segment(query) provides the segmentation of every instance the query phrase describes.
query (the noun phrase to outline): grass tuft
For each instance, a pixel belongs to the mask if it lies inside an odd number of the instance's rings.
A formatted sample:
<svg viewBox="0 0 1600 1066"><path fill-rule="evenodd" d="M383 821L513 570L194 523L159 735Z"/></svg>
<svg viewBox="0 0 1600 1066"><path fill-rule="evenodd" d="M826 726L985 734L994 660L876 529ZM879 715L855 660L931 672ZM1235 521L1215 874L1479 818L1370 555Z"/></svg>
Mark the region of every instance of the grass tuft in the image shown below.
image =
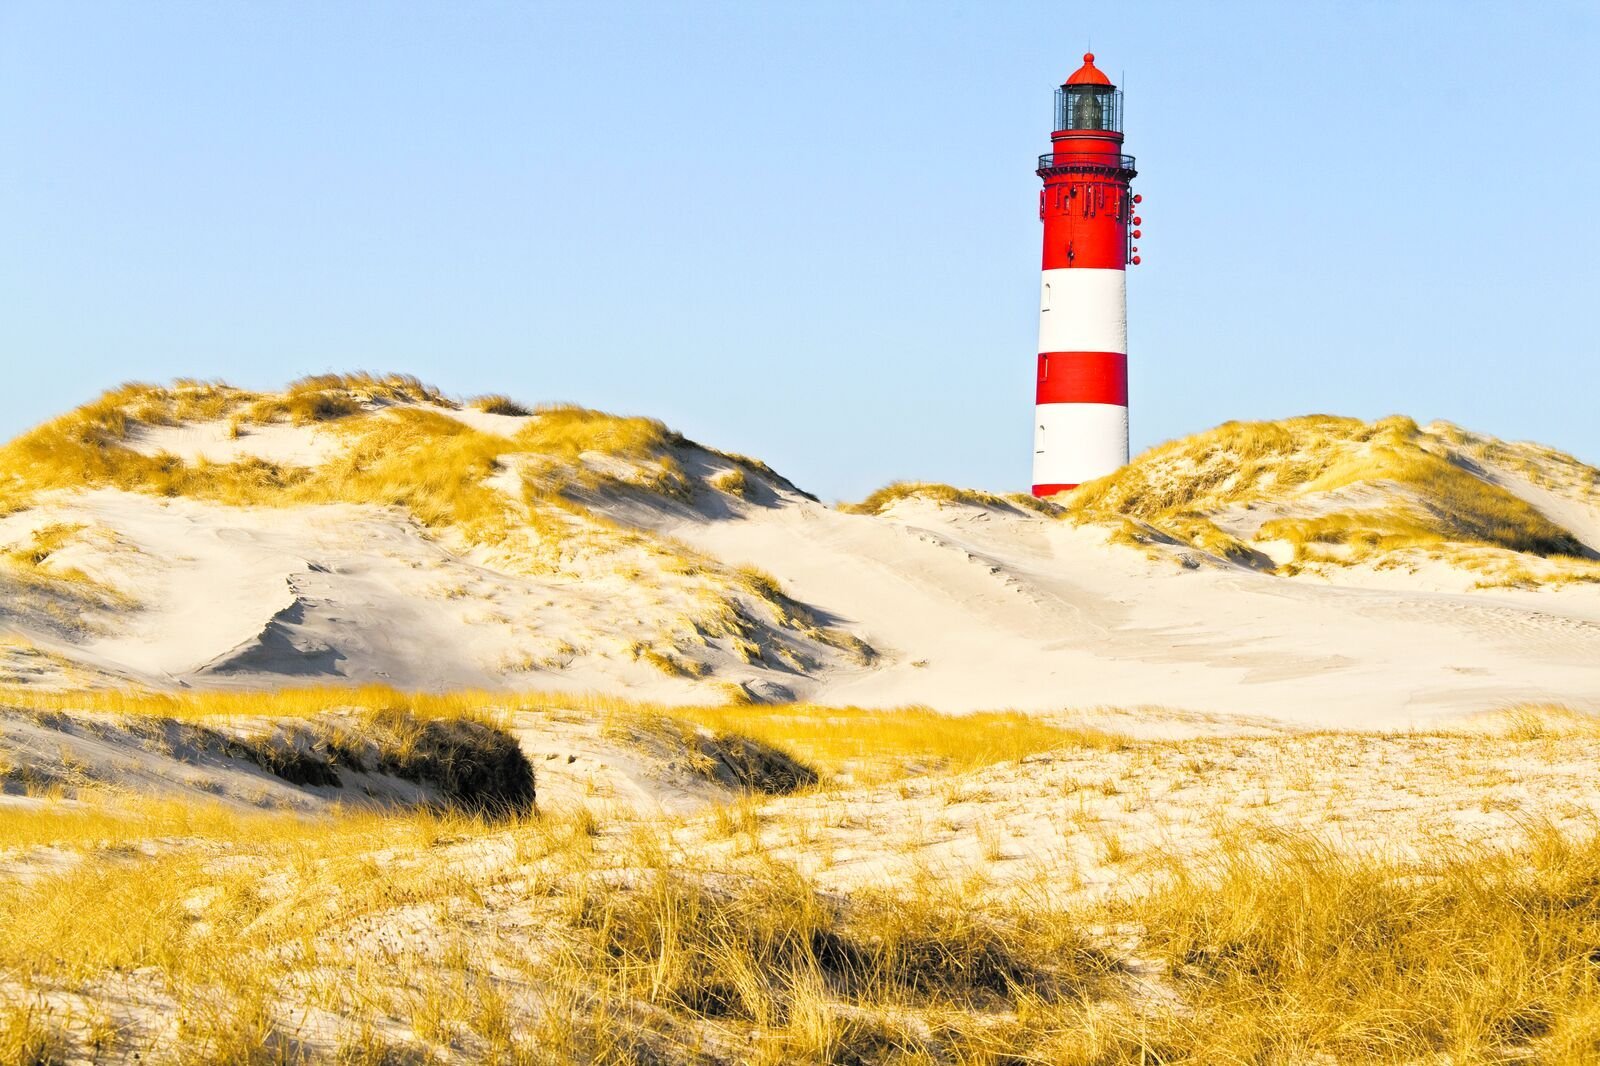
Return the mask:
<svg viewBox="0 0 1600 1066"><path fill-rule="evenodd" d="M524 417L533 413L530 409L503 394L490 394L474 398L470 403L472 407L485 413L519 417Z"/></svg>
<svg viewBox="0 0 1600 1066"><path fill-rule="evenodd" d="M924 499L940 504L964 504L972 506L1000 508L1011 510L1024 509L1052 516L1056 512L1053 504L1025 494L1002 495L979 490L957 488L948 484L914 481L898 481L876 490L860 502L838 504L837 509L846 513L874 515L881 514L901 500Z"/></svg>

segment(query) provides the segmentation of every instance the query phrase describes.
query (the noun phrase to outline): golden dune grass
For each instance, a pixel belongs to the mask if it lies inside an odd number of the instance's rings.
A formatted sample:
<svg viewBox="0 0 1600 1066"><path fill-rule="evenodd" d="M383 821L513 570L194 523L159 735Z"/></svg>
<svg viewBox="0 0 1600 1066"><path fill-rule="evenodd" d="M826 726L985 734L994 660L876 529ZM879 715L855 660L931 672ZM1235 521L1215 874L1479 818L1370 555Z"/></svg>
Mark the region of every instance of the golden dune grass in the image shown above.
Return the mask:
<svg viewBox="0 0 1600 1066"><path fill-rule="evenodd" d="M1480 475L1474 458L1487 455L1481 442L1449 426L1427 431L1401 416L1370 422L1327 416L1309 416L1273 422L1227 423L1215 429L1153 448L1120 470L1060 497L1069 519L1112 524L1123 542L1149 542L1163 538L1236 560L1260 559L1255 549L1212 521L1221 512L1247 505L1276 507L1286 513L1263 522L1253 540L1286 542L1295 552L1286 573L1308 564L1337 565L1385 560L1410 551L1493 572L1520 556L1553 557L1574 580L1600 579L1600 570L1583 563L1581 542L1517 495ZM1502 454L1518 456L1522 469L1538 465L1521 451L1503 445ZM1348 497L1354 489L1371 489L1377 502ZM1346 497L1331 506L1318 501L1341 491ZM1559 469L1582 467L1573 459L1550 453L1566 462ZM1543 571L1522 569L1518 575L1537 578Z"/></svg>
<svg viewBox="0 0 1600 1066"><path fill-rule="evenodd" d="M0 919L13 934L0 949L0 972L91 1002L107 980L173 998L189 1062L333 1060L333 1050L288 1052L306 1007L328 1012L331 1048L363 1041L466 1061L830 1062L834 1061L1123 1063L1497 1061L1586 1062L1596 1046L1594 844L1549 838L1516 853L1460 854L1404 864L1339 856L1309 840L1231 842L1213 856L1189 856L1153 894L1078 910L996 905L962 882L914 881L889 892L822 893L790 867L753 858L725 876L681 855L649 826L605 827L585 818L496 825L397 815L388 819L163 825L193 833L133 862L90 849L73 871L0 890ZM152 1049L155 1061L177 1059L158 1033L124 1021L114 1047ZM86 1027L36 1028L62 1042L86 1043ZM386 927L410 930L378 952L365 932ZM1125 932L1137 928L1141 970L1133 977ZM530 906L541 918L531 929L512 917ZM225 864L205 841L227 843Z"/></svg>
<svg viewBox="0 0 1600 1066"><path fill-rule="evenodd" d="M85 530L84 525L72 523L54 523L35 530L26 545L0 554L0 576L27 590L54 592L69 602L82 606L129 606L126 596L75 567L62 565L53 556L73 543Z"/></svg>
<svg viewBox="0 0 1600 1066"><path fill-rule="evenodd" d="M847 513L875 515L882 513L899 500L912 499L924 499L939 503L958 503L970 505L1032 510L1042 514L1053 515L1058 514L1058 508L1050 502L1025 493L999 494L978 490L958 488L947 484L915 481L898 481L879 488L858 503L840 503L837 509Z"/></svg>
<svg viewBox="0 0 1600 1066"><path fill-rule="evenodd" d="M532 414L532 410L503 394L490 394L474 398L470 402L471 406L486 413L522 417Z"/></svg>
<svg viewBox="0 0 1600 1066"><path fill-rule="evenodd" d="M370 712L405 711L421 718L465 718L493 725L502 724L501 710L507 706L507 694L467 690L438 693L404 692L385 686L367 685L347 687L327 686L288 687L271 690L220 689L204 690L107 689L70 691L42 689L31 686L0 686L0 706L48 712L76 711L201 721L208 718L282 718L307 717L342 707Z"/></svg>
<svg viewBox="0 0 1600 1066"><path fill-rule="evenodd" d="M1600 472L1556 451L1536 445L1503 443L1442 423L1424 429L1400 415L1367 424L1355 419L1316 415L1271 422L1233 422L1150 449L1114 473L1047 501L922 482L895 482L839 510L878 515L898 500L920 498L942 503L1023 507L1076 522L1109 526L1115 543L1144 548L1158 544L1179 545L1259 569L1275 569L1258 544L1276 541L1289 545L1294 558L1276 569L1290 575L1305 566L1388 565L1415 556L1438 558L1481 574L1480 586L1557 584L1600 580L1600 565L1585 558L1585 545L1526 501L1483 474L1481 464L1491 463L1554 491L1600 502ZM1217 523L1223 513L1264 506L1279 511L1244 539Z"/></svg>
<svg viewBox="0 0 1600 1066"><path fill-rule="evenodd" d="M663 708L655 712L720 732L738 734L778 748L830 774L848 774L852 780L863 783L930 771L963 771L998 762L1018 760L1035 753L1072 747L1110 750L1127 743L1122 737L1092 729L1068 729L1019 712L999 711L956 716L916 707L890 710L798 704L770 706L717 705Z"/></svg>
<svg viewBox="0 0 1600 1066"><path fill-rule="evenodd" d="M604 540L604 523L583 501L629 489L686 501L696 490L674 453L688 442L656 420L613 416L570 405L547 405L511 439L477 432L437 411L455 405L432 387L404 375L351 374L303 378L280 394L254 394L219 383L179 382L169 388L131 383L0 448L0 468L14 475L0 493L0 505L16 510L45 489L103 487L263 506L339 502L405 506L426 523L459 526L475 539L502 542L508 526L526 527L547 541L567 538L575 515L586 535ZM1600 579L1600 566L1578 565L1583 546L1525 501L1476 473L1479 461L1492 461L1565 491L1600 494L1600 473L1548 448L1498 443L1443 424L1425 429L1400 416L1369 423L1329 416L1308 416L1275 422L1231 423L1150 450L1119 471L1050 502L918 482L896 482L841 510L874 514L905 498L1029 509L1112 526L1123 543L1167 540L1255 566L1264 562L1257 550L1212 521L1222 509L1271 502L1286 511L1264 523L1254 539L1288 543L1296 556L1285 569L1383 560L1408 551L1441 557L1484 572L1486 583ZM160 426L223 416L242 423L276 420L331 424L351 441L339 459L313 470L254 460L223 464L186 464L171 456L140 454L120 445L138 422ZM518 456L528 510L508 513L504 496L482 484L513 455ZM1385 502L1295 510L1296 501L1363 487L1379 490ZM775 476L752 461L723 455L733 466L713 488L742 496L747 471ZM502 396L477 400L506 412L527 410ZM1518 564L1520 554L1558 560L1551 568Z"/></svg>
<svg viewBox="0 0 1600 1066"><path fill-rule="evenodd" d="M744 470L739 467L734 467L711 479L711 484L719 491L741 498L746 498L750 493L750 487Z"/></svg>
<svg viewBox="0 0 1600 1066"><path fill-rule="evenodd" d="M704 815L707 839L741 846L699 849L683 820L578 809L500 821L427 811L339 812L316 818L122 797L0 815L0 1061L50 1061L44 1051L197 1063L277 1062L1058 1063L1081 1066L1241 1063L1591 1062L1600 1046L1600 840L1529 824L1507 848L1419 840L1416 859L1343 851L1315 834L1220 826L1210 851L1135 854L1114 834L1104 844L1145 873L1126 890L1088 901L995 896L978 875L915 875L887 884L829 891L766 850L760 828L781 810L751 796ZM801 707L656 708L593 697L564 711L633 720L673 714L680 725L762 738L833 774L917 774L958 785L976 764L1069 747L1110 753L1149 743L1056 729L1015 716ZM92 694L49 697L80 709L191 716L310 712L336 695L310 689L280 693ZM1554 744L1595 731L1593 721L1556 706L1506 711L1463 744ZM514 709L484 693L418 696L371 689L336 693L343 703L490 718ZM1208 766L1230 757L1224 740L1207 744Z"/></svg>
<svg viewBox="0 0 1600 1066"><path fill-rule="evenodd" d="M657 420L611 415L571 405L546 405L510 437L479 431L448 415L455 404L433 388L405 375L351 374L303 378L281 393L251 393L218 383L180 382L169 388L139 384L123 386L0 447L0 511L26 508L50 491L106 488L234 506L279 507L338 504L400 508L437 533L492 551L497 564L513 571L591 580L599 573L663 575L659 583L683 605L655 631L638 635L638 658L673 676L701 676L709 667L696 652L710 638L725 639L737 654L803 669L815 664L805 641L863 660L872 654L858 639L822 626L772 584L758 585L678 542L610 521L601 505L638 493L680 503L718 488L687 476L679 455L692 444ZM227 419L235 436L264 421L316 423L342 445L318 466L299 466L250 457L231 462L186 461L169 454L147 455L127 445L138 425L175 425L195 419ZM723 485L750 492L746 477L771 472L749 460L724 455ZM81 575L17 565L15 578L46 591ZM80 580L73 595L104 592ZM499 396L483 402L507 411Z"/></svg>
<svg viewBox="0 0 1600 1066"><path fill-rule="evenodd" d="M443 693L403 692L384 685L290 687L268 691L227 689L170 691L123 689L65 691L26 686L0 686L0 705L42 712L66 712L168 718L177 720L310 718L338 708L356 711L363 717L402 714L420 719L465 719L501 729L518 713L574 712L593 717L615 732L635 724L665 722L745 738L777 749L829 775L849 774L855 780L870 781L938 770L960 771L1067 747L1114 750L1128 741L1095 729L1061 727L1030 715L1006 710L953 716L919 706L890 710L805 704L759 705L739 704L663 705L600 694L525 694L464 690Z"/></svg>
<svg viewBox="0 0 1600 1066"><path fill-rule="evenodd" d="M456 404L408 375L322 375L297 381L281 394L250 393L220 384L126 385L16 438L0 450L0 469L10 475L5 498L14 509L44 490L106 487L239 505L286 506L308 503L385 503L412 507L424 521L466 520L484 510L491 492L478 484L502 454L528 452L546 462L575 463L588 452L625 460L671 459L667 449L683 440L654 420L614 416L568 405L547 407L513 439L478 432L439 412ZM249 459L234 463L186 463L170 455L144 455L123 445L137 424L166 425L243 415L240 425L277 420L329 423L347 435L350 444L334 461L312 470Z"/></svg>

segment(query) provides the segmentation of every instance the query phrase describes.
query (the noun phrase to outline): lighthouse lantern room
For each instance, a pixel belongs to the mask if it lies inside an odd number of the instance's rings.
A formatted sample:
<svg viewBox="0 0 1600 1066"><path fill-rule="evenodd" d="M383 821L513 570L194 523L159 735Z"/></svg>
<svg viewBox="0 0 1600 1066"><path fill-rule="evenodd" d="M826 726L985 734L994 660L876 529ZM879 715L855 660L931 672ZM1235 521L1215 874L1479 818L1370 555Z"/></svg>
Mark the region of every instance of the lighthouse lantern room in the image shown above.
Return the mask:
<svg viewBox="0 0 1600 1066"><path fill-rule="evenodd" d="M1114 471L1128 461L1128 406L1126 351L1126 265L1141 261L1131 240L1140 234L1136 206L1141 198L1132 194L1128 184L1136 174L1134 158L1122 153L1122 94L1097 67L1092 52L1057 91L1051 150L1039 157L1037 173L1044 181L1038 210L1044 227L1032 492L1041 497L1061 492Z"/></svg>

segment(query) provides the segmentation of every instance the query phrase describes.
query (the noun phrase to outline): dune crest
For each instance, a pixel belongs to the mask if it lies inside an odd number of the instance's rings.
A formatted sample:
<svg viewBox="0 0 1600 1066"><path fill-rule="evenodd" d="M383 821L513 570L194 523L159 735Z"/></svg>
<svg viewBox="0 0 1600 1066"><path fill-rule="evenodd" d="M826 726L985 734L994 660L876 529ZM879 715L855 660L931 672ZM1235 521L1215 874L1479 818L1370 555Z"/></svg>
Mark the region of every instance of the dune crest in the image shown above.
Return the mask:
<svg viewBox="0 0 1600 1066"><path fill-rule="evenodd" d="M358 374L305 379L276 394L197 382L125 386L0 448L0 624L8 634L0 669L9 683L224 686L373 681L404 687L619 691L668 702L811 700L881 707L920 703L948 710L1149 706L1345 729L1408 725L1540 698L1600 710L1600 472L1546 447L1501 442L1443 423L1315 417L1226 426L1149 450L1116 474L1049 501L913 483L892 485L856 505L827 506L760 462L690 442L658 422L562 406L526 408L500 395L462 404L409 377Z"/></svg>

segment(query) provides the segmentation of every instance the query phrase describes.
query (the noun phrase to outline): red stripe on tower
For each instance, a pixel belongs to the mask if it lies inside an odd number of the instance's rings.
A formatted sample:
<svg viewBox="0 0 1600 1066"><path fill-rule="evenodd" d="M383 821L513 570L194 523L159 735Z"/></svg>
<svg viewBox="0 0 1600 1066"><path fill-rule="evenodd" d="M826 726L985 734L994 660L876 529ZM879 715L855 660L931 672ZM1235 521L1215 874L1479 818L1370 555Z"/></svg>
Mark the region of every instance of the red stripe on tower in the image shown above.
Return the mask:
<svg viewBox="0 0 1600 1066"><path fill-rule="evenodd" d="M1133 157L1122 154L1122 95L1086 53L1083 64L1057 91L1052 150L1039 158L1037 172L1044 182L1038 211L1044 224L1033 475L1034 495L1050 495L1112 472L1128 461L1125 268L1132 254L1130 226L1139 224L1129 183L1136 174Z"/></svg>
<svg viewBox="0 0 1600 1066"><path fill-rule="evenodd" d="M1095 403L1127 406L1126 354L1110 352L1052 352L1039 354L1039 373L1036 403Z"/></svg>

